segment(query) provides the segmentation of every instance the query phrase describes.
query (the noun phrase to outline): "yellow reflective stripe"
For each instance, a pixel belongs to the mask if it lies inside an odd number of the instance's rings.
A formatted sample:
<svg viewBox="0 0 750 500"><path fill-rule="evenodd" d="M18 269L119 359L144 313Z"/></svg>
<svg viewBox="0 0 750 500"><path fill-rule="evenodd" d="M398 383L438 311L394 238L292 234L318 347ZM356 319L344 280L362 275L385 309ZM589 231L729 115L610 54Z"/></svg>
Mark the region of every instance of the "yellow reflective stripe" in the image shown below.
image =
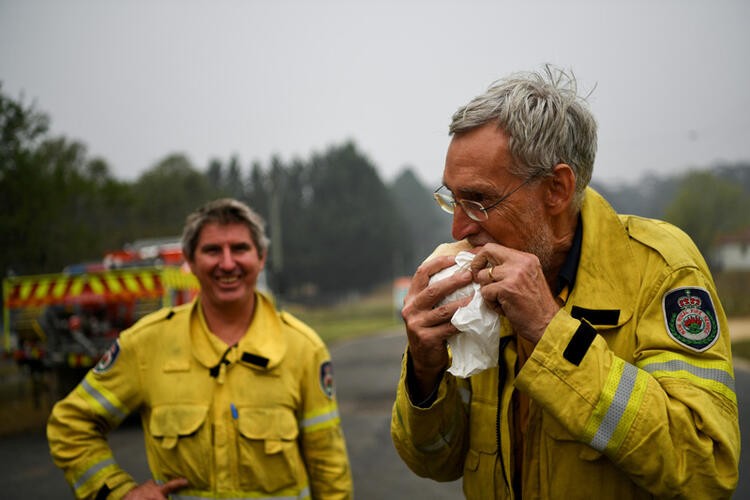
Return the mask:
<svg viewBox="0 0 750 500"><path fill-rule="evenodd" d="M42 279L37 282L37 287L34 293L34 298L39 299L44 299L48 294L51 284L49 279Z"/></svg>
<svg viewBox="0 0 750 500"><path fill-rule="evenodd" d="M18 295L20 299L25 301L29 298L33 284L32 282L28 281L22 283L19 287Z"/></svg>
<svg viewBox="0 0 750 500"><path fill-rule="evenodd" d="M326 428L334 427L340 423L340 417L336 405L332 405L307 414L300 423L301 429L305 432L311 432Z"/></svg>
<svg viewBox="0 0 750 500"><path fill-rule="evenodd" d="M142 272L140 274L141 282L144 288L148 291L153 291L156 287L154 277L151 272Z"/></svg>
<svg viewBox="0 0 750 500"><path fill-rule="evenodd" d="M77 296L81 294L84 286L84 278L79 276L74 278L71 285L70 292L70 296Z"/></svg>
<svg viewBox="0 0 750 500"><path fill-rule="evenodd" d="M113 294L117 294L121 293L123 288L121 283L117 277L109 276L105 278L106 286L108 288L109 292Z"/></svg>
<svg viewBox="0 0 750 500"><path fill-rule="evenodd" d="M81 392L82 396L97 413L105 417L118 423L123 421L128 415L130 411L116 396L106 389L92 377L87 375L80 384Z"/></svg>
<svg viewBox="0 0 750 500"><path fill-rule="evenodd" d="M714 392L721 394L737 405L733 367L729 362L722 360L709 360L699 357L668 352L664 352L644 359L637 363L638 367L649 372L656 378L668 377L682 379Z"/></svg>
<svg viewBox="0 0 750 500"><path fill-rule="evenodd" d="M634 421L640 407L648 385L648 375L630 364L618 358L614 358L612 367L606 381L599 401L584 428L584 440L594 448L601 452L612 454L616 453L626 437Z"/></svg>
<svg viewBox="0 0 750 500"><path fill-rule="evenodd" d="M67 286L70 281L66 279L58 280L53 288L52 293L53 297L57 299L61 298L64 294Z"/></svg>
<svg viewBox="0 0 750 500"><path fill-rule="evenodd" d="M97 478L109 474L111 470L117 468L117 464L112 456L110 456L95 463L89 467L79 476L74 480L73 487L76 491L77 497L82 498L84 491L79 491L89 483L89 482L97 480Z"/></svg>
<svg viewBox="0 0 750 500"><path fill-rule="evenodd" d="M101 278L93 276L89 276L88 282L93 293L98 294L103 294L106 290Z"/></svg>
<svg viewBox="0 0 750 500"><path fill-rule="evenodd" d="M136 293L140 291L140 287L134 275L130 274L126 274L128 275L123 276L123 282L125 287L128 291L132 293Z"/></svg>

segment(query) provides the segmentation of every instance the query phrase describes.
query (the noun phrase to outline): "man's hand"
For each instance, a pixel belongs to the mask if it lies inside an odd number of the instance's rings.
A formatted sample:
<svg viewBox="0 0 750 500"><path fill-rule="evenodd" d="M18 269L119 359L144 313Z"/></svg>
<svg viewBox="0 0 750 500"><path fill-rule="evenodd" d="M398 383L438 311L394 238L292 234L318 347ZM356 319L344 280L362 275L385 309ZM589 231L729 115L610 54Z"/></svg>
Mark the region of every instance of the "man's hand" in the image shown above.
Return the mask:
<svg viewBox="0 0 750 500"><path fill-rule="evenodd" d="M507 317L515 333L535 344L539 341L550 322L560 308L552 295L538 258L532 254L508 248L498 244L487 243L477 253L471 264L471 270L474 276L474 281L480 284L480 290L485 301L499 313Z"/></svg>
<svg viewBox="0 0 750 500"><path fill-rule="evenodd" d="M413 278L402 309L402 317L406 326L410 353L412 360L418 389L420 393L410 395L416 400L424 399L432 392L439 378L448 365L449 359L446 341L458 330L449 322L456 310L470 301L470 297L450 303L439 305L447 296L472 282L472 274L468 271L461 271L445 279L429 284L430 277L441 270L455 264L455 258L451 256L441 256L424 263L418 268Z"/></svg>
<svg viewBox="0 0 750 500"><path fill-rule="evenodd" d="M125 500L162 500L167 499L169 494L179 491L181 489L186 488L189 484L186 478L178 478L169 481L162 485L157 484L154 480L150 480L129 491L123 498Z"/></svg>

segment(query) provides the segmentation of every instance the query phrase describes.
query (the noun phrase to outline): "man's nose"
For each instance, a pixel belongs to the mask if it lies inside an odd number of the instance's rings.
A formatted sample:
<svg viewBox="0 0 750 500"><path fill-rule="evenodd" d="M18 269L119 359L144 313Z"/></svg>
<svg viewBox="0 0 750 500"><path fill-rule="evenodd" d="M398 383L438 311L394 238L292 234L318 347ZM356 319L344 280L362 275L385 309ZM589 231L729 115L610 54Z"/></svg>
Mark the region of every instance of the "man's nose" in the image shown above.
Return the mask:
<svg viewBox="0 0 750 500"><path fill-rule="evenodd" d="M235 263L232 254L231 249L225 246L222 251L220 262L220 266L225 269L234 267Z"/></svg>
<svg viewBox="0 0 750 500"><path fill-rule="evenodd" d="M473 234L479 231L480 227L479 224L468 216L463 208L460 204L456 204L453 215L452 228L452 237L457 241L464 239Z"/></svg>

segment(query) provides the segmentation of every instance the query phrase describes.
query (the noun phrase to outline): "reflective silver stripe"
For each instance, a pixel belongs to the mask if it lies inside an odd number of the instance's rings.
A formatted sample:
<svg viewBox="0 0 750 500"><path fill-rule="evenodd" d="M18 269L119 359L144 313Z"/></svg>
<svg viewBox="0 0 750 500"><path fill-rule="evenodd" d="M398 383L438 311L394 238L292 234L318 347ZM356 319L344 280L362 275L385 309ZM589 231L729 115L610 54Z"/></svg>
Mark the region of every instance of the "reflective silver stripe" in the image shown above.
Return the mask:
<svg viewBox="0 0 750 500"><path fill-rule="evenodd" d="M439 434L435 440L430 443L415 447L420 451L428 453L432 453L444 448L451 446L451 442L456 430L455 421L454 424L446 435Z"/></svg>
<svg viewBox="0 0 750 500"><path fill-rule="evenodd" d="M637 368L629 363L625 363L622 375L610 405L590 443L592 447L601 452L605 451L626 409L631 396L638 372Z"/></svg>
<svg viewBox="0 0 750 500"><path fill-rule="evenodd" d="M91 467L82 474L76 481L73 486L74 490L76 490L85 484L89 480L97 473L106 467L111 465L115 465L116 463L113 456L98 463Z"/></svg>
<svg viewBox="0 0 750 500"><path fill-rule="evenodd" d="M262 496L256 493L245 493L249 496L229 497L222 496L220 500L301 500L310 498L310 494L309 487L304 487L297 496L291 496L287 495L283 496ZM214 495L208 493L209 496L193 495L184 495L177 493L170 494L170 498L176 500L210 500L218 498Z"/></svg>
<svg viewBox="0 0 750 500"><path fill-rule="evenodd" d="M700 378L717 382L722 384L729 388L732 392L735 392L735 382L731 375L724 370L698 367L684 361L675 359L669 361L643 365L642 368L650 373L661 371L675 372L678 371L686 371Z"/></svg>
<svg viewBox="0 0 750 500"><path fill-rule="evenodd" d="M118 421L123 421L127 416L127 414L122 412L120 409L115 406L97 390L84 378L80 386L93 398L113 417Z"/></svg>
<svg viewBox="0 0 750 500"><path fill-rule="evenodd" d="M337 410L331 410L333 411L323 414L302 420L301 425L302 428L310 427L315 425L339 418L339 414Z"/></svg>
<svg viewBox="0 0 750 500"><path fill-rule="evenodd" d="M464 405L469 405L471 400L472 393L470 392L472 391L467 388L463 387L459 387L458 390L461 400Z"/></svg>

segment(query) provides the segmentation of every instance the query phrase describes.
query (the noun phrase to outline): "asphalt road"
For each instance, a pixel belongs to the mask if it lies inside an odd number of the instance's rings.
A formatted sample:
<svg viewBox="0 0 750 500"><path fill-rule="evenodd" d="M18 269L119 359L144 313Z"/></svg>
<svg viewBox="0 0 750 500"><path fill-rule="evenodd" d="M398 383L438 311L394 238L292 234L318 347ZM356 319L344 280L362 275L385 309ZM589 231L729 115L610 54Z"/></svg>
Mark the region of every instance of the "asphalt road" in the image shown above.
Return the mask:
<svg viewBox="0 0 750 500"><path fill-rule="evenodd" d="M390 411L399 374L399 365L405 339L401 330L374 337L369 337L341 343L331 346L342 419L352 465L356 499L432 499L436 500L462 498L460 482L439 483L417 477L408 470L394 450L390 438ZM0 498L7 500L31 499L37 500L68 499L72 497L60 471L52 464L43 432L0 439ZM740 483L734 499L750 499L750 371L739 368L736 372L736 387L739 400L743 454L740 464ZM134 423L119 429L110 436L110 442L120 464L139 480L145 480L148 476L140 428Z"/></svg>

